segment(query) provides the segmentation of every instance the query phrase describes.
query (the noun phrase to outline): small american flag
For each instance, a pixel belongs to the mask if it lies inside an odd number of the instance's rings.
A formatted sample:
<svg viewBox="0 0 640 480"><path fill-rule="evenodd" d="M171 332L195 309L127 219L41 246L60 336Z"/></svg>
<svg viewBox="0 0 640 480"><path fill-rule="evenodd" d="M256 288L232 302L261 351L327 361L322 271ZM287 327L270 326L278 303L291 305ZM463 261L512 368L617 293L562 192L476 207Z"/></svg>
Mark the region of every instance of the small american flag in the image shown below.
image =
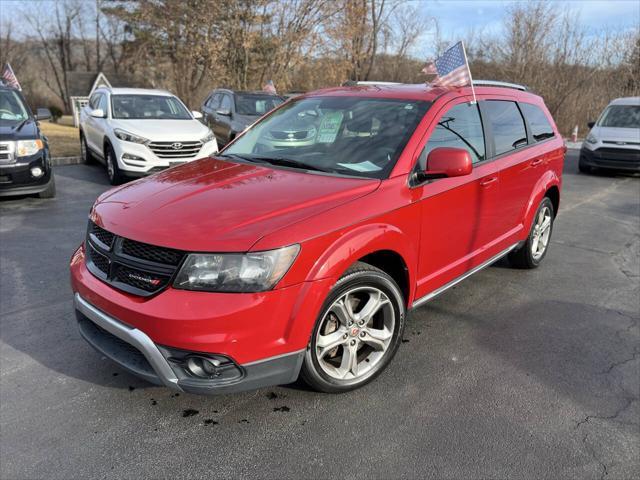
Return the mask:
<svg viewBox="0 0 640 480"><path fill-rule="evenodd" d="M20 85L9 63L5 63L2 73L0 77L5 85L16 89L21 90Z"/></svg>
<svg viewBox="0 0 640 480"><path fill-rule="evenodd" d="M446 51L433 62L427 64L423 70L424 74L438 74L430 83L435 86L450 87L459 87L472 85L471 74L468 65L462 40Z"/></svg>
<svg viewBox="0 0 640 480"><path fill-rule="evenodd" d="M263 91L273 94L277 94L276 89L272 80L268 80L263 87Z"/></svg>

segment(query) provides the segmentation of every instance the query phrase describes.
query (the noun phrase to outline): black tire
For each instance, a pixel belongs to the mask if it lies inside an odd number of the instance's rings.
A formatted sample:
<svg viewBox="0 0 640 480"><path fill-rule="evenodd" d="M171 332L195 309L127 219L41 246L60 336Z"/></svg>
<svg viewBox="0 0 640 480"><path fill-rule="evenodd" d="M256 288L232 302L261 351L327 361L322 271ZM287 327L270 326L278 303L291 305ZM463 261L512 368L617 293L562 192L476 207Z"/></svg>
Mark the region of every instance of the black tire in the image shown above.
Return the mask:
<svg viewBox="0 0 640 480"><path fill-rule="evenodd" d="M111 185L120 185L125 180L120 170L117 162L115 153L111 145L107 144L105 147L105 160L107 171L109 181Z"/></svg>
<svg viewBox="0 0 640 480"><path fill-rule="evenodd" d="M95 160L92 153L87 144L83 132L80 132L81 154L82 161L86 164L94 164Z"/></svg>
<svg viewBox="0 0 640 480"><path fill-rule="evenodd" d="M592 167L589 166L584 163L582 159L579 159L578 168L581 173L587 174L592 173Z"/></svg>
<svg viewBox="0 0 640 480"><path fill-rule="evenodd" d="M56 191L55 178L53 172L51 172L51 177L48 185L46 189L41 192L38 193L38 197L43 199L54 198L56 195Z"/></svg>
<svg viewBox="0 0 640 480"><path fill-rule="evenodd" d="M313 330L301 371L301 377L309 386L318 391L329 393L341 393L359 388L375 379L387 366L393 358L401 342L405 324L406 312L403 294L394 280L382 270L365 263L357 262L336 282L324 303ZM326 313L333 303L348 291L361 286L373 287L383 292L389 299L396 319L394 324L393 333L386 351L372 369L360 378L348 380L340 380L330 377L321 367L315 353L318 330L322 325Z"/></svg>
<svg viewBox="0 0 640 480"><path fill-rule="evenodd" d="M534 215L530 231L526 242L518 249L510 253L508 257L510 262L513 267L524 269L530 269L537 268L547 254L550 240L553 230L553 225L555 217L554 207L551 201L548 197L544 197ZM549 227L549 234L546 246L540 257L535 258L533 254L532 248L534 240L534 232L536 224L536 220L541 212L544 208L548 208L551 213L551 223Z"/></svg>

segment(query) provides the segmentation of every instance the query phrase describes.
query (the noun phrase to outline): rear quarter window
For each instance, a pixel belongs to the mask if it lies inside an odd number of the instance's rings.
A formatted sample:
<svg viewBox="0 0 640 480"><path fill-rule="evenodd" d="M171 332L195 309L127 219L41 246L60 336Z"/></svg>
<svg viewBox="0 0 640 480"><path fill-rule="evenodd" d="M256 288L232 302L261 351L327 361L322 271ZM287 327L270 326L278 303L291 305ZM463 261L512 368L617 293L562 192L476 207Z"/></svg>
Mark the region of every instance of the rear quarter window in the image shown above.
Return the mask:
<svg viewBox="0 0 640 480"><path fill-rule="evenodd" d="M524 121L516 103L512 101L492 100L485 101L485 109L493 136L496 156L507 153L528 144Z"/></svg>
<svg viewBox="0 0 640 480"><path fill-rule="evenodd" d="M548 118L541 108L536 105L524 103L520 103L520 107L531 129L532 138L537 142L542 141L546 139L554 137L554 130L548 119Z"/></svg>

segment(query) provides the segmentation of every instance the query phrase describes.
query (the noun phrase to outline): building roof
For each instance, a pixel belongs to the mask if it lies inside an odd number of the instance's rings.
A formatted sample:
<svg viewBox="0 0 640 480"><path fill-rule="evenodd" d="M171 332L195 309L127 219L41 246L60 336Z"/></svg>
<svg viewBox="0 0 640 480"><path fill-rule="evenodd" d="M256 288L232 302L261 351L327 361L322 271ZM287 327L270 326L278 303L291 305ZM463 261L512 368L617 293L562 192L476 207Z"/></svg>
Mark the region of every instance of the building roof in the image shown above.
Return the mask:
<svg viewBox="0 0 640 480"><path fill-rule="evenodd" d="M66 72L69 96L74 97L74 96L83 97L89 96L92 90L100 86L123 87L127 87L134 86L135 83L127 75L118 75L114 73L90 72L72 71L74 72Z"/></svg>

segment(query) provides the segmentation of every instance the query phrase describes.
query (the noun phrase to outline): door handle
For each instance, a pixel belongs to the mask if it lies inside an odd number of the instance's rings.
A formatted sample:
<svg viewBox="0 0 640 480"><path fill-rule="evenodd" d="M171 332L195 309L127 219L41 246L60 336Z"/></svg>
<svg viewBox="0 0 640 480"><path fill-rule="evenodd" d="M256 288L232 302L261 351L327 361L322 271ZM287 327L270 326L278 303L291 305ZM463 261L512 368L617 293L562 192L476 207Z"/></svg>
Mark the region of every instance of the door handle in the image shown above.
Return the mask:
<svg viewBox="0 0 640 480"><path fill-rule="evenodd" d="M533 166L537 166L543 163L543 159L539 158L532 161L530 165Z"/></svg>
<svg viewBox="0 0 640 480"><path fill-rule="evenodd" d="M494 183L499 179L496 177L492 177L484 179L480 182L481 187L485 187L489 186Z"/></svg>

